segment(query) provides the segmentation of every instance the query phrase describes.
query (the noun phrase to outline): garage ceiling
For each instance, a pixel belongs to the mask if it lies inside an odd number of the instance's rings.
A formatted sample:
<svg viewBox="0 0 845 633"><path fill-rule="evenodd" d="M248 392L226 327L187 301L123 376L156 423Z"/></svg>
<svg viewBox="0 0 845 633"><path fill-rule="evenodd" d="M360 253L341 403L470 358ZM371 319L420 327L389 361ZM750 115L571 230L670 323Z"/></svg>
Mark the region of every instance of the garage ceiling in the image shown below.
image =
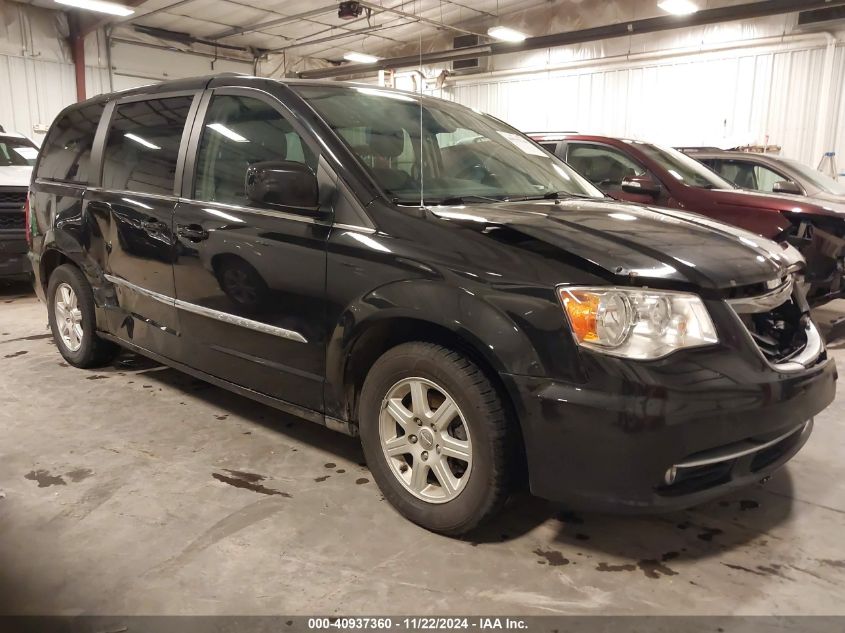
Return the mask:
<svg viewBox="0 0 845 633"><path fill-rule="evenodd" d="M137 33L137 26L161 29L216 43L223 49L235 47L323 60L339 60L349 51L385 54L419 40L446 33L457 35L470 32L480 34L482 43L487 42L486 27L499 23L510 25L509 19L533 9L554 14L563 11L570 14L611 14L616 21L662 14L654 2L610 0L597 5L583 0L376 0L361 3L370 9L356 19L338 18L338 2L330 0L138 0L124 4L137 4L136 13L128 18L112 19L122 38ZM702 7L730 4L749 0L701 0ZM50 0L28 0L28 4L55 9L59 6Z"/></svg>

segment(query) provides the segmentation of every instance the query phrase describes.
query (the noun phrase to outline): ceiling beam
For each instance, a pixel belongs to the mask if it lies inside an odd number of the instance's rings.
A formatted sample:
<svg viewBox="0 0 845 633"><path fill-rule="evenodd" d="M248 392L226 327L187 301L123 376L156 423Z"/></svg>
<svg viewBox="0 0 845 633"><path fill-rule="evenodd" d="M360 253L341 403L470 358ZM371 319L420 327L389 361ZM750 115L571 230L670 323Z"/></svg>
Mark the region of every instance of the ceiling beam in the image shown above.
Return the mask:
<svg viewBox="0 0 845 633"><path fill-rule="evenodd" d="M337 10L337 3L331 5L322 7L299 13L249 25L227 29L212 35L207 39L216 40L257 31L290 23L301 19L305 19L325 14Z"/></svg>
<svg viewBox="0 0 845 633"><path fill-rule="evenodd" d="M407 24L407 23L395 25L385 25L369 27L335 34L321 38L315 39L310 39L296 40L292 43L279 48L266 51L266 53L277 54L295 48L343 39L348 37L373 34L376 31L384 29L393 28Z"/></svg>
<svg viewBox="0 0 845 633"><path fill-rule="evenodd" d="M374 13L381 12L385 12L394 14L403 17L412 21L419 22L430 25L442 30L449 30L465 34L475 35L485 38L489 37L486 33L482 33L447 24L436 20L429 19L417 14L408 13L395 8L389 8L365 0L361 0L359 4L364 7L371 9Z"/></svg>
<svg viewBox="0 0 845 633"><path fill-rule="evenodd" d="M449 59L446 55L482 48L480 52L454 59L480 57L564 46L594 41L705 25L744 19L750 19L837 5L845 5L845 0L762 0L757 2L701 10L693 14L682 16L666 15L573 31L527 38L522 43L509 43L495 42L483 47L469 47L465 49L450 49L409 56L383 59L373 64L346 64L330 68L303 71L297 74L303 78L323 78L372 73L380 69L391 69L417 66L428 63L437 63Z"/></svg>

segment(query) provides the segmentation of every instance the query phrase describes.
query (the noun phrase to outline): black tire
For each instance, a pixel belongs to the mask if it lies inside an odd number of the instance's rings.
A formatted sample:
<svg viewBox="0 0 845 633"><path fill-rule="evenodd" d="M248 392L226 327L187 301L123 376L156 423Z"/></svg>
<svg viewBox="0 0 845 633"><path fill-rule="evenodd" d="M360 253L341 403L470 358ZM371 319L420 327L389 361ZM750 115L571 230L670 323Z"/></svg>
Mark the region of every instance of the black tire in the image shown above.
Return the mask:
<svg viewBox="0 0 845 633"><path fill-rule="evenodd" d="M497 513L507 500L514 468L512 442L518 441L496 389L477 365L461 354L437 344L414 342L400 345L391 349L378 359L368 373L361 394L359 409L359 430L367 463L376 482L387 500L405 517L428 530L454 536L467 533ZM467 481L459 494L450 500L436 504L417 497L400 482L383 451L379 428L382 402L393 386L403 380L414 377L422 378L443 387L460 409L472 441L472 466Z"/></svg>
<svg viewBox="0 0 845 633"><path fill-rule="evenodd" d="M48 314L50 326L54 341L64 359L70 364L79 368L91 368L105 365L115 358L120 351L117 345L96 336L96 318L93 293L90 285L81 271L73 265L63 264L55 269L50 277L47 292ZM69 285L76 295L78 308L81 313L81 323L83 331L80 347L76 350L69 349L59 332L55 307L57 290L63 282Z"/></svg>

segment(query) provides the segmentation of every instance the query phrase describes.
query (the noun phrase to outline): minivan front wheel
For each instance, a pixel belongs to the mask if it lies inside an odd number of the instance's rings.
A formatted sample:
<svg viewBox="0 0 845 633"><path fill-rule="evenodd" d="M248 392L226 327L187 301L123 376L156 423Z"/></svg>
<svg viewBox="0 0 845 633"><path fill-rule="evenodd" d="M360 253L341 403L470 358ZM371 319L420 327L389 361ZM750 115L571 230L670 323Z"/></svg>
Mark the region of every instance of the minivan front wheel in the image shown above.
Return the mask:
<svg viewBox="0 0 845 633"><path fill-rule="evenodd" d="M505 411L497 391L477 365L459 353L435 344L416 342L396 346L378 359L368 374L361 395L359 414L360 433L368 465L385 498L409 519L430 530L455 535L468 532L498 511L508 496L510 471L508 442L512 440Z"/></svg>
<svg viewBox="0 0 845 633"><path fill-rule="evenodd" d="M119 350L117 346L96 336L96 317L92 289L80 270L73 265L63 264L55 269L50 276L47 293L49 323L54 340L61 354L69 364L82 368L96 367L112 360Z"/></svg>

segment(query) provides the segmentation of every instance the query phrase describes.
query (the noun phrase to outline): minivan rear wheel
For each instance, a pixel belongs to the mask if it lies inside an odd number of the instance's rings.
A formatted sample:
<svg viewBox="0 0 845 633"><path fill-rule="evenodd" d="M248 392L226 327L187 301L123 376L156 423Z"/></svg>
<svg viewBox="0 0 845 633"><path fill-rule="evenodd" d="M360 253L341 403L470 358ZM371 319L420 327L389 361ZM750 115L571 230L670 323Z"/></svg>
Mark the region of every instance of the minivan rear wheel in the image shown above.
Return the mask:
<svg viewBox="0 0 845 633"><path fill-rule="evenodd" d="M359 411L359 428L367 463L385 498L405 517L429 530L458 536L471 530L499 511L508 496L511 471L509 441L513 441L504 407L495 388L477 365L456 351L431 343L413 342L392 348L376 361L367 376L362 390Z"/></svg>
<svg viewBox="0 0 845 633"><path fill-rule="evenodd" d="M80 270L73 265L63 264L55 269L50 277L47 292L49 322L54 340L61 354L68 363L79 368L89 368L106 364L118 354L119 347L98 337L96 333L96 319L92 289Z"/></svg>

